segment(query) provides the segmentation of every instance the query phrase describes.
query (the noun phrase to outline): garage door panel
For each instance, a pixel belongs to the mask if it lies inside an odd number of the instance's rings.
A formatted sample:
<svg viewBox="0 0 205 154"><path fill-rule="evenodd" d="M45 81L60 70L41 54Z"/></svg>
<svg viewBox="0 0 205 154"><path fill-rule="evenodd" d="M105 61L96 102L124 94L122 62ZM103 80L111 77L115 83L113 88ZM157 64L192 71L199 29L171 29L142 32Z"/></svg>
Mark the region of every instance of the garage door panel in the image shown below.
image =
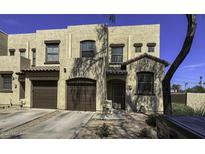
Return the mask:
<svg viewBox="0 0 205 154"><path fill-rule="evenodd" d="M84 80L76 80L76 82L69 83L68 81L67 86L67 107L69 110L86 111L95 111L96 109L96 103L95 99L96 95L96 88L95 81L89 81L91 80L86 81L86 79L82 79Z"/></svg>
<svg viewBox="0 0 205 154"><path fill-rule="evenodd" d="M36 108L43 108L56 109L57 107L57 81L33 81L33 107Z"/></svg>

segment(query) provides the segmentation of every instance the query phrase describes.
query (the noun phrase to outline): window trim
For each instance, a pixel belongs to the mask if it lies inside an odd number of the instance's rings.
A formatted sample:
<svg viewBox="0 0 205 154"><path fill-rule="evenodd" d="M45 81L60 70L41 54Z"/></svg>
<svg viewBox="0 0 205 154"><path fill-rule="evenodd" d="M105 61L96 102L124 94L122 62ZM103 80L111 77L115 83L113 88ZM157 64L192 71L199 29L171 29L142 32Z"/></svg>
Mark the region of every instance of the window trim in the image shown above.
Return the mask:
<svg viewBox="0 0 205 154"><path fill-rule="evenodd" d="M45 60L44 64L60 64L59 60L60 46L60 40L50 40L48 41L44 41L45 45ZM47 54L48 56L48 50L47 46L50 45L58 45L58 60L56 61L48 61Z"/></svg>
<svg viewBox="0 0 205 154"><path fill-rule="evenodd" d="M96 51L96 41L94 40L83 40L81 41L80 42L80 57L83 58L91 58L95 57ZM82 43L86 43L84 42L90 42L94 43L94 45L93 56L87 57L83 57ZM91 50L90 49L90 51L91 51Z"/></svg>
<svg viewBox="0 0 205 154"><path fill-rule="evenodd" d="M155 81L154 76L154 72L144 71L140 71L142 72L137 72L137 84L136 89L137 87L136 92L137 95L150 96L155 96L154 87L154 79ZM152 75L152 79L151 83L152 87L151 88L151 92L147 93L143 92L145 93L140 93L139 90L139 74L151 74Z"/></svg>

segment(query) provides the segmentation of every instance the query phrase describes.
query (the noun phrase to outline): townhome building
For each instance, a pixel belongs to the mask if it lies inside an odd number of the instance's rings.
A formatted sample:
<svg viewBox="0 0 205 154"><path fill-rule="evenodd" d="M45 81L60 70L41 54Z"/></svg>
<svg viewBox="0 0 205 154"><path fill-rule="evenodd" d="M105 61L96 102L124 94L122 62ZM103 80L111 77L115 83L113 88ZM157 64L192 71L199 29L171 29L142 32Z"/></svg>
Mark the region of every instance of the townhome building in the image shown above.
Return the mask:
<svg viewBox="0 0 205 154"><path fill-rule="evenodd" d="M83 25L69 26L64 29L38 30L34 33L22 34L7 34L4 32L0 32L0 104L33 108L39 108L56 109L80 111L89 111L102 112L104 104L108 101L112 103L112 108L117 110L151 112L163 112L162 87L162 82L164 75L164 70L168 63L167 61L160 59L160 25L143 25L121 26L109 26L102 24L96 24L94 25Z"/></svg>

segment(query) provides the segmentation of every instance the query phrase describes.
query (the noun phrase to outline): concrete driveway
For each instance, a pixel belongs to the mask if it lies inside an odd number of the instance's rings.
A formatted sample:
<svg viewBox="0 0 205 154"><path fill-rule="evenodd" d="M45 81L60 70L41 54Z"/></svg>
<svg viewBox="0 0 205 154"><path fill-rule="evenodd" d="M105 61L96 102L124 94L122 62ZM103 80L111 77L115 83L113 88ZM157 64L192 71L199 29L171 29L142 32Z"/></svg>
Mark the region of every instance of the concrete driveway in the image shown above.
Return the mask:
<svg viewBox="0 0 205 154"><path fill-rule="evenodd" d="M6 138L12 138L31 139L54 139L65 138L65 139L69 138L73 138L80 129L81 128L90 120L94 113L92 112L86 112L68 111L57 111L53 116L40 122L35 122L27 128L23 130L17 128L11 132L7 133L12 135L4 137ZM17 111L16 116L20 117L19 116ZM40 118L43 119L43 116Z"/></svg>
<svg viewBox="0 0 205 154"><path fill-rule="evenodd" d="M20 109L18 110L11 109L7 110L1 110L0 113L0 133L23 124L30 121L45 115L51 112L53 112L56 110L52 110L34 109Z"/></svg>

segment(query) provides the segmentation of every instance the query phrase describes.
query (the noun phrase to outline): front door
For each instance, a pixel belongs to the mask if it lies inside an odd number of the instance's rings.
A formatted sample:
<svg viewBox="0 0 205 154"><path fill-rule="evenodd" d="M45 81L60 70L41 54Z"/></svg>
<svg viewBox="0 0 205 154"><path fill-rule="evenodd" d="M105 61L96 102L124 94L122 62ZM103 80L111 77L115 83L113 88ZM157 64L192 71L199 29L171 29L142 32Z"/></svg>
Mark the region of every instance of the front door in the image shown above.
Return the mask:
<svg viewBox="0 0 205 154"><path fill-rule="evenodd" d="M117 83L119 84L113 84L112 87L112 104L114 109L125 109L125 86L123 84Z"/></svg>

